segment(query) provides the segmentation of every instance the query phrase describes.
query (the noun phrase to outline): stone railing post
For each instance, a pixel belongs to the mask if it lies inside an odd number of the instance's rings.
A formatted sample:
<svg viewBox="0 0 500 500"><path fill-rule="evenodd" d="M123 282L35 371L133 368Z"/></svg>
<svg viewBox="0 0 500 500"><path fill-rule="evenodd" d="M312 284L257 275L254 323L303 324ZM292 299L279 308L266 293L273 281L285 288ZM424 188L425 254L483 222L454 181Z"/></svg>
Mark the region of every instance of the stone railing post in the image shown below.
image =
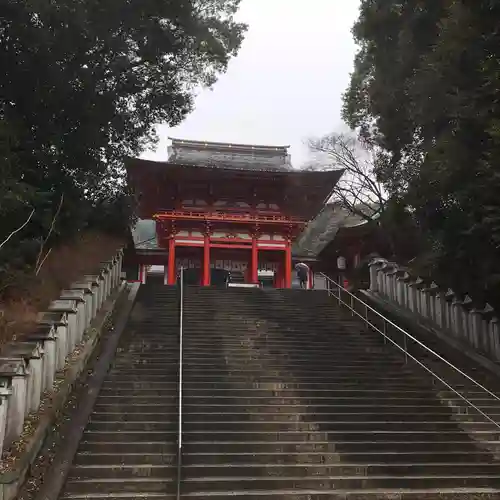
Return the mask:
<svg viewBox="0 0 500 500"><path fill-rule="evenodd" d="M413 282L415 292L416 300L416 312L422 316L426 317L426 307L425 298L423 290L426 286L425 281L419 275Z"/></svg>
<svg viewBox="0 0 500 500"><path fill-rule="evenodd" d="M396 285L395 284L396 291L396 299L397 303L403 307L407 307L406 289L404 279L407 273L405 269L398 269L395 277Z"/></svg>
<svg viewBox="0 0 500 500"><path fill-rule="evenodd" d="M65 359L67 355L72 352L76 344L78 325L77 319L78 315L77 303L73 300L63 300L59 299L51 302L49 306L49 312L64 313L67 315L67 329L66 348L67 352L64 354Z"/></svg>
<svg viewBox="0 0 500 500"><path fill-rule="evenodd" d="M68 314L65 312L47 312L39 315L38 322L39 326L43 327L48 326L52 326L55 331L55 346L56 354L55 358L56 362L56 372L60 370L64 367L67 354L69 350Z"/></svg>
<svg viewBox="0 0 500 500"><path fill-rule="evenodd" d="M118 253L117 272L116 281L116 286L119 286L121 282L122 276L123 264L124 250L123 248L118 251Z"/></svg>
<svg viewBox="0 0 500 500"><path fill-rule="evenodd" d="M86 314L86 306L85 295L83 290L62 290L59 299L62 300L67 300L74 301L76 306L77 311L76 318L77 320L75 340L75 344L79 343L81 339L86 328L87 321Z"/></svg>
<svg viewBox="0 0 500 500"><path fill-rule="evenodd" d="M472 316L470 312L472 308L472 300L467 294L462 301L461 306L461 311L462 321L461 319L462 327L463 337L467 342L471 344L473 343L472 336Z"/></svg>
<svg viewBox="0 0 500 500"><path fill-rule="evenodd" d="M38 410L40 404L42 391L43 367L43 350L40 342L19 342L17 343L8 344L4 350L5 359L23 359L27 367L27 377L26 410L25 412L26 416L30 413Z"/></svg>
<svg viewBox="0 0 500 500"><path fill-rule="evenodd" d="M490 321L488 325L489 334L490 340L492 347L492 354L494 358L498 361L500 361L500 322L499 317L493 316Z"/></svg>
<svg viewBox="0 0 500 500"><path fill-rule="evenodd" d="M478 347L483 351L494 355L496 350L493 337L490 331L490 322L495 315L494 310L491 305L487 303L482 309L475 309L475 310L479 316L477 319L475 314L473 318L474 329L478 339Z"/></svg>
<svg viewBox="0 0 500 500"><path fill-rule="evenodd" d="M71 283L70 290L77 290L82 292L84 297L85 303L85 329L89 327L91 322L95 318L94 307L94 291L93 286L91 282L80 282ZM95 305L97 307L97 301Z"/></svg>
<svg viewBox="0 0 500 500"><path fill-rule="evenodd" d="M83 278L84 281L89 281L93 283L97 283L97 306L96 313L99 311L104 301L104 295L105 297L104 288L104 277L102 273L92 275L85 275Z"/></svg>
<svg viewBox="0 0 500 500"><path fill-rule="evenodd" d="M377 286L378 292L382 295L386 295L385 290L385 279L384 275L383 268L387 262L385 259L379 259L378 264L379 264L377 268L376 266L377 274Z"/></svg>
<svg viewBox="0 0 500 500"><path fill-rule="evenodd" d="M476 308L472 308L469 313L470 317L471 329L469 337L471 343L475 348L485 352L489 353L490 347L487 342L485 346L483 343L485 338L487 341L489 336L485 335L485 330L484 326L486 326L483 317L482 311Z"/></svg>
<svg viewBox="0 0 500 500"><path fill-rule="evenodd" d="M409 285L411 278L410 274L408 272L404 272L401 277L400 280L402 291L401 295L404 296L404 304L406 308L411 310L411 304L412 296L411 294L412 292Z"/></svg>
<svg viewBox="0 0 500 500"><path fill-rule="evenodd" d="M455 296L454 292L449 288L444 294L445 306L445 310L446 326L451 332L455 331L454 309L453 302L455 300Z"/></svg>
<svg viewBox="0 0 500 500"><path fill-rule="evenodd" d="M428 317L435 323L437 323L437 317L438 313L436 299L439 293L439 288L436 283L432 282L429 287L424 290L426 297L426 305L428 312Z"/></svg>
<svg viewBox="0 0 500 500"><path fill-rule="evenodd" d="M97 276L87 276L78 282L78 285L88 284L91 288L92 294L92 311L91 316L93 320L96 316L99 309L99 280Z"/></svg>
<svg viewBox="0 0 500 500"><path fill-rule="evenodd" d="M464 328L463 321L463 317L462 300L458 297L455 294L451 303L452 305L452 330L457 338L465 338Z"/></svg>
<svg viewBox="0 0 500 500"><path fill-rule="evenodd" d="M370 291L375 292L380 292L379 277L378 273L383 264L387 261L378 258L371 261L369 265L370 279Z"/></svg>
<svg viewBox="0 0 500 500"><path fill-rule="evenodd" d="M418 314L419 310L419 292L418 288L417 279L415 279L410 276L408 283L409 297L409 307L411 311Z"/></svg>
<svg viewBox="0 0 500 500"><path fill-rule="evenodd" d="M22 433L26 411L27 381L27 375L25 362L21 359L9 359L11 360L0 359L0 385L9 391L6 412L6 426L3 445L4 448L8 448Z"/></svg>
<svg viewBox="0 0 500 500"><path fill-rule="evenodd" d="M114 257L113 278L113 287L112 285L113 290L117 288L118 287L120 283L121 271L121 263L122 259L123 251L121 248L120 250L118 250Z"/></svg>
<svg viewBox="0 0 500 500"><path fill-rule="evenodd" d="M57 369L56 331L54 325L39 325L37 330L27 335L26 341L41 342L44 353L43 362L42 387L42 393L47 390L51 389L53 385L55 376Z"/></svg>
<svg viewBox="0 0 500 500"><path fill-rule="evenodd" d="M445 293L442 291L438 291L435 297L435 303L436 321L437 325L443 328L447 328L446 306L446 302Z"/></svg>
<svg viewBox="0 0 500 500"><path fill-rule="evenodd" d="M397 301L396 277L398 270L397 264L391 263L387 263L384 270L386 278L387 286L387 290L388 296L391 301Z"/></svg>
<svg viewBox="0 0 500 500"><path fill-rule="evenodd" d="M0 375L0 454L3 452L5 439L6 439L7 427L8 409L9 399L12 394L11 383L11 379L5 378Z"/></svg>
<svg viewBox="0 0 500 500"><path fill-rule="evenodd" d="M104 300L105 300L109 297L111 289L111 263L108 261L100 263L100 271L102 274L104 278Z"/></svg>

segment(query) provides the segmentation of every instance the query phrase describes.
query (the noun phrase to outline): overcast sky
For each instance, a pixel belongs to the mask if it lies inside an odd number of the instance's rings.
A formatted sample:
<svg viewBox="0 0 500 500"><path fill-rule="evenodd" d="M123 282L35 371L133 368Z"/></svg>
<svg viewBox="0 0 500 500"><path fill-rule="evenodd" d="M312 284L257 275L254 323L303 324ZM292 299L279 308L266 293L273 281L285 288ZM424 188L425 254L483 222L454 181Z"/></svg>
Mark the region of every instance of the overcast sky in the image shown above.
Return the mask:
<svg viewBox="0 0 500 500"><path fill-rule="evenodd" d="M162 124L158 128L160 142L156 151L148 151L143 156L148 159L165 160L167 156L168 137L199 140L272 145L291 145L292 163L297 167L307 160L308 154L304 142L308 137L321 135L344 128L340 115L342 94L347 86L356 48L350 31L358 15L359 0L243 0L238 18L249 25L245 40L237 57L231 61L227 72L222 75L212 90L203 90L197 98L195 110L178 127L170 128Z"/></svg>

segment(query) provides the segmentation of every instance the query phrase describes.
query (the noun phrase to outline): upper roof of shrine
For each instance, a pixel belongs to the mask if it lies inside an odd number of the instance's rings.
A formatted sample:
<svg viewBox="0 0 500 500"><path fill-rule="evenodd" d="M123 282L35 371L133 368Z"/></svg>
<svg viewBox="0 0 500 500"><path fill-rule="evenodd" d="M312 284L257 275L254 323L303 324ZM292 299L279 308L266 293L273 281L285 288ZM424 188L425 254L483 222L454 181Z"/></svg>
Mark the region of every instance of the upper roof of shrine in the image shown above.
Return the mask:
<svg viewBox="0 0 500 500"><path fill-rule="evenodd" d="M133 158L127 159L126 164L129 185L135 190L139 200L138 214L145 219L158 212L172 209L174 200L181 195L188 199L209 197L213 199L246 201L257 198L261 201L276 203L288 214L302 217L307 220L315 216L331 196L334 188L343 172L343 169L311 171L292 168L287 146L265 146L178 140L173 138L167 161L155 161Z"/></svg>
<svg viewBox="0 0 500 500"><path fill-rule="evenodd" d="M291 159L288 150L289 146L270 146L198 141L169 138L173 142L168 150L169 154L168 163L179 165L218 168L236 170L273 171L292 170Z"/></svg>

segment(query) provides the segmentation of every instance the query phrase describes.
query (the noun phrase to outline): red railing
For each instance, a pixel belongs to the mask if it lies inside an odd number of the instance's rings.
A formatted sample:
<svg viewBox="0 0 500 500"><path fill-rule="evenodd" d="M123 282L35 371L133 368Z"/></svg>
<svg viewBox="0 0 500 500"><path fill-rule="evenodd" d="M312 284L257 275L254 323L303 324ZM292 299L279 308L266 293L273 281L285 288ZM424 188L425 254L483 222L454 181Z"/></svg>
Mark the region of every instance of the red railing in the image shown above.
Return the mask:
<svg viewBox="0 0 500 500"><path fill-rule="evenodd" d="M225 212L198 212L179 210L173 210L158 213L153 215L153 219L158 220L176 220L180 219L189 220L217 221L258 223L293 224L297 225L307 223L304 219L298 217L277 215L249 214L247 213L241 214Z"/></svg>

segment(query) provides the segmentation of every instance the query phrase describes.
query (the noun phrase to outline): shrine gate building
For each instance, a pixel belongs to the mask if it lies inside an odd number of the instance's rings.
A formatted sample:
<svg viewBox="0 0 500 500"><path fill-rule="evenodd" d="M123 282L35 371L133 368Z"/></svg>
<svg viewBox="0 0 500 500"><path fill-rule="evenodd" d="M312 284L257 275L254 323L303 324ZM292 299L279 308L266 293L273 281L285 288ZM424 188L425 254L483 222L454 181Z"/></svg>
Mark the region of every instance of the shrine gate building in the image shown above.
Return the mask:
<svg viewBox="0 0 500 500"><path fill-rule="evenodd" d="M219 270L241 273L246 283L257 285L261 271L272 272L275 287L290 288L292 275L292 244L310 219L315 216L329 199L336 184L342 174L342 170L316 171L303 171L292 168L287 146L260 146L171 139L172 143L167 161L159 162L130 158L126 163L129 185L136 194L138 217L155 221L158 252L136 252L137 263L144 265L160 264L165 266L165 282L171 285L175 284L179 267L195 270L200 285L209 286Z"/></svg>

